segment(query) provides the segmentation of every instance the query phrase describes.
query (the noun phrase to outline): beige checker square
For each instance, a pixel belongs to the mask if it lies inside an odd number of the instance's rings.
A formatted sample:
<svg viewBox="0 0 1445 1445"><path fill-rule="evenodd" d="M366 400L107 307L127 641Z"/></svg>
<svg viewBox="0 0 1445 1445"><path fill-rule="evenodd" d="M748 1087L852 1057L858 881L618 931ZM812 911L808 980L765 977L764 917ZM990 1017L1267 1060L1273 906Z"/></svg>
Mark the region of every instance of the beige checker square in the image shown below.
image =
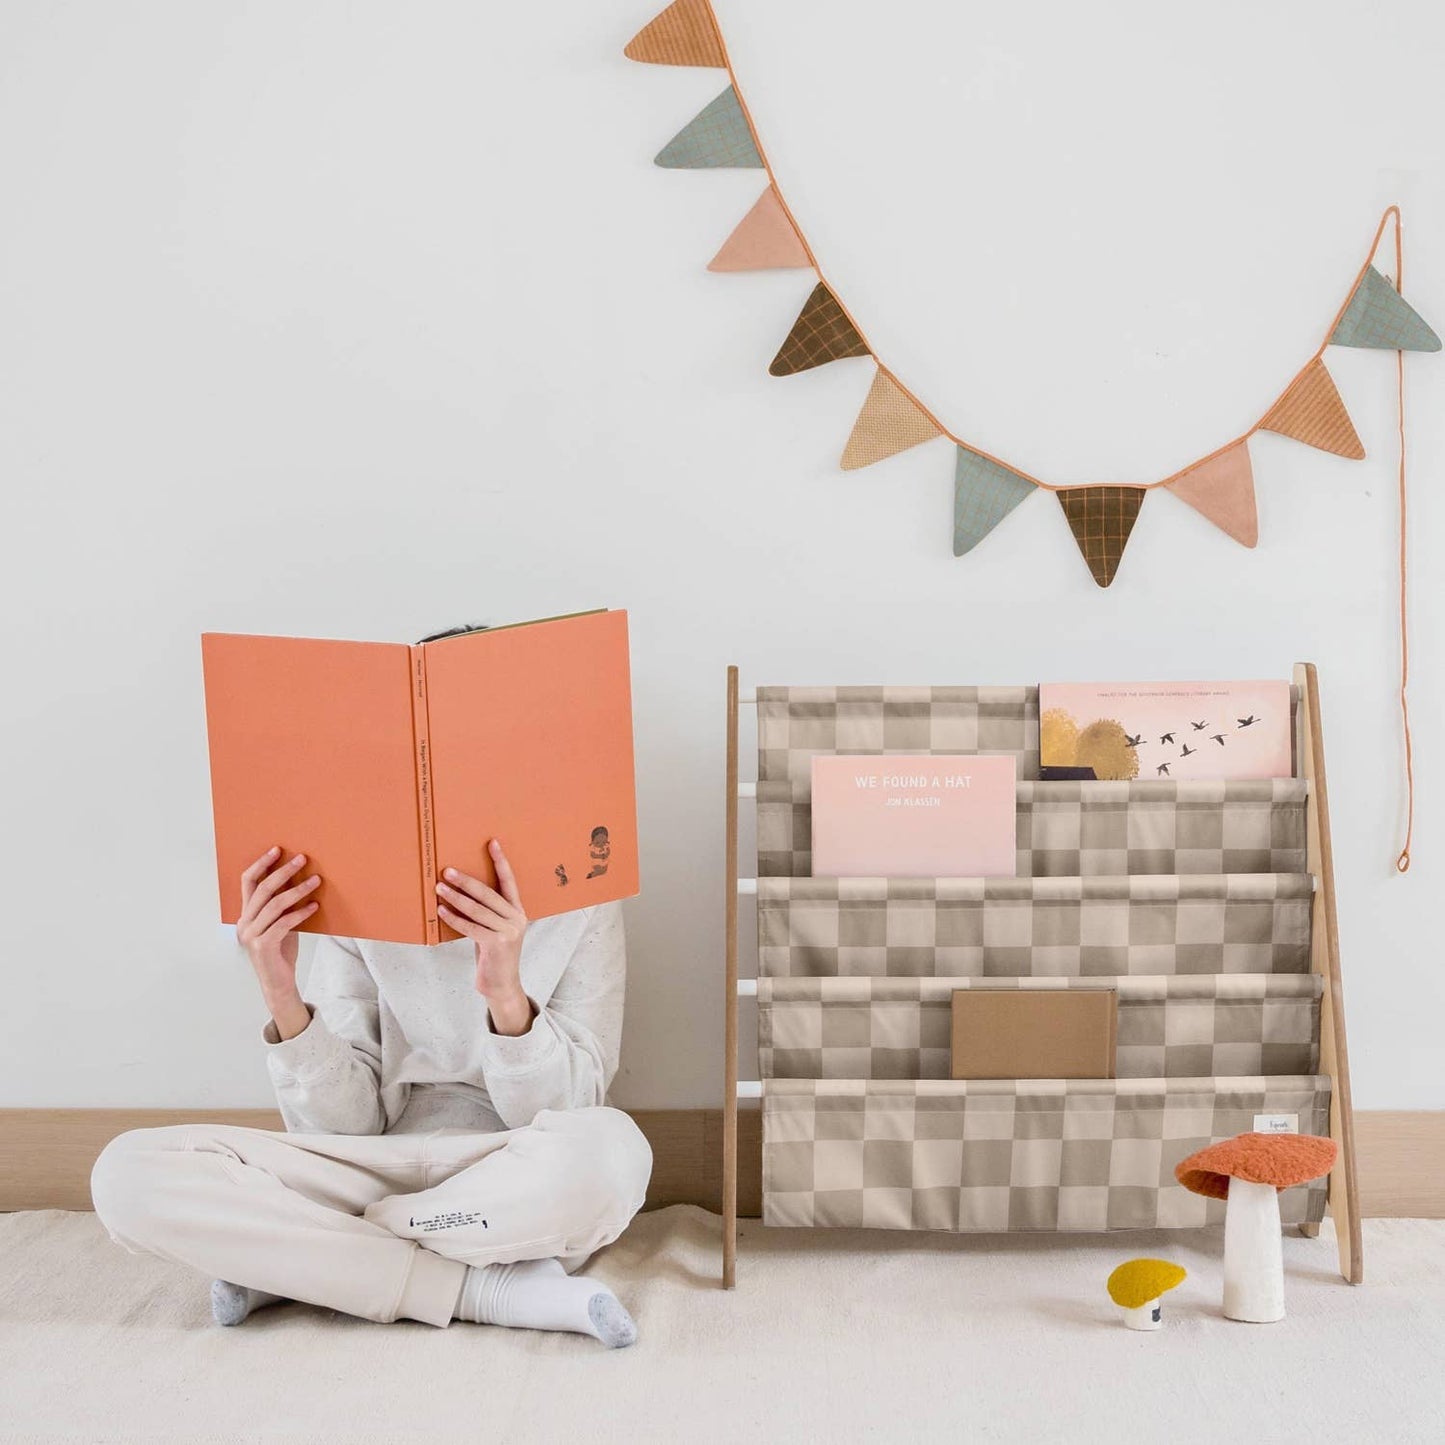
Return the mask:
<svg viewBox="0 0 1445 1445"><path fill-rule="evenodd" d="M1093 1232L1107 1230L1109 1192L1108 1185L1065 1185L1059 1189L1057 1227L1061 1231Z"/></svg>
<svg viewBox="0 0 1445 1445"><path fill-rule="evenodd" d="M870 1039L873 1046L892 1049L917 1048L922 1044L922 1022L924 1015L917 1002L897 1001L879 1001L872 1004L865 1017L865 1028L871 1029Z"/></svg>
<svg viewBox="0 0 1445 1445"><path fill-rule="evenodd" d="M1179 907L1175 930L1175 942L1179 944L1223 944L1223 909L1217 904L1210 906L1194 906L1182 903Z"/></svg>
<svg viewBox="0 0 1445 1445"><path fill-rule="evenodd" d="M1115 1110L1108 1098L1101 1098L1097 1106L1092 1106L1081 1099L1074 1100L1064 1112L1062 1122L1062 1135L1065 1140L1112 1140L1114 1134Z"/></svg>
<svg viewBox="0 0 1445 1445"><path fill-rule="evenodd" d="M836 729L836 752L840 754L876 754L885 750L884 719L881 709L849 706L840 703Z"/></svg>
<svg viewBox="0 0 1445 1445"><path fill-rule="evenodd" d="M765 1225L777 1227L812 1227L816 1224L815 1205L816 1196L812 1190L802 1191L787 1191L772 1187L764 1190L763 1209L763 1221Z"/></svg>
<svg viewBox="0 0 1445 1445"><path fill-rule="evenodd" d="M1000 1098L996 1100L971 1100L965 1108L963 1123L963 1138L967 1140L1011 1140L1014 1133L1014 1111L1012 1098Z"/></svg>
<svg viewBox="0 0 1445 1445"><path fill-rule="evenodd" d="M907 1187L876 1186L863 1189L861 1227L892 1229L908 1229L912 1228L913 1204L912 1190Z"/></svg>
<svg viewBox="0 0 1445 1445"><path fill-rule="evenodd" d="M812 1141L814 1136L814 1111L809 1100L799 1100L798 1103L808 1107L779 1107L775 1105L768 1110L767 1133L769 1144L792 1145Z"/></svg>
<svg viewBox="0 0 1445 1445"><path fill-rule="evenodd" d="M916 1230L957 1231L959 1227L959 1189L956 1179L952 1184L928 1188L915 1188L913 1192L913 1211L911 1227Z"/></svg>
<svg viewBox="0 0 1445 1445"><path fill-rule="evenodd" d="M814 1187L821 1190L861 1189L864 1184L865 1172L863 1147L852 1141L819 1139L814 1143L812 1164Z"/></svg>
<svg viewBox="0 0 1445 1445"><path fill-rule="evenodd" d="M1002 1232L1008 1229L1009 1221L1010 1189L1008 1185L994 1186L969 1185L960 1191L959 1212L959 1230L983 1232Z"/></svg>
<svg viewBox="0 0 1445 1445"><path fill-rule="evenodd" d="M1026 907L1009 905L989 907L983 915L983 941L985 947L1028 947L1032 938L1032 919L1030 910Z"/></svg>
<svg viewBox="0 0 1445 1445"><path fill-rule="evenodd" d="M1134 1186L1156 1188L1160 1182L1162 1143L1156 1138L1118 1138L1115 1142L1111 1160L1110 1186Z"/></svg>
<svg viewBox="0 0 1445 1445"><path fill-rule="evenodd" d="M797 1193L812 1190L815 1186L815 1174L816 1160L813 1146L809 1143L786 1143L770 1139L765 1161L765 1175L769 1193Z"/></svg>
<svg viewBox="0 0 1445 1445"><path fill-rule="evenodd" d="M837 949L838 973L844 976L884 976L886 972L887 949L883 946L842 945Z"/></svg>
<svg viewBox="0 0 1445 1445"><path fill-rule="evenodd" d="M1036 1187L1058 1185L1063 1144L1060 1139L1039 1137L1016 1139L1012 1152L1010 1172L1010 1184L1015 1187Z"/></svg>
<svg viewBox="0 0 1445 1445"><path fill-rule="evenodd" d="M910 900L893 902L888 908L886 918L886 941L889 946L911 947L931 947L936 941L935 904Z"/></svg>
<svg viewBox="0 0 1445 1445"><path fill-rule="evenodd" d="M1213 1009L1209 1006L1190 1003L1176 1003L1163 1010L1165 1043L1173 1045L1198 1043L1207 1044L1213 1040L1215 1024Z"/></svg>
<svg viewBox="0 0 1445 1445"><path fill-rule="evenodd" d="M916 1188L929 1188L948 1186L958 1188L961 1182L963 1146L959 1139L917 1139L913 1142L912 1177Z"/></svg>
<svg viewBox="0 0 1445 1445"><path fill-rule="evenodd" d="M819 1049L824 1044L823 1031L825 1012L822 1007L789 1007L785 1012L775 1005L764 1015L773 1023L775 1043L783 1047L784 1041L788 1049Z"/></svg>
<svg viewBox="0 0 1445 1445"><path fill-rule="evenodd" d="M864 1128L863 1137L865 1141L904 1141L913 1139L916 1133L914 1105L910 1094L890 1097L870 1096L864 1105Z"/></svg>

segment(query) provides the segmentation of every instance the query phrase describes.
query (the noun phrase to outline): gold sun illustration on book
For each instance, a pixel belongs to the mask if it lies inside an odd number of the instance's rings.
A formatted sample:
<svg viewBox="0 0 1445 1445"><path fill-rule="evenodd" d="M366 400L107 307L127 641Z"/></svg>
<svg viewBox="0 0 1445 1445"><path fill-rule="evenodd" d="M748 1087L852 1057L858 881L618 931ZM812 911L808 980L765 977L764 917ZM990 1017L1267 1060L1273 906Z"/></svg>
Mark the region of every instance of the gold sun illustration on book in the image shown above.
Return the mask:
<svg viewBox="0 0 1445 1445"><path fill-rule="evenodd" d="M1066 709L1056 708L1045 711L1041 718L1041 766L1087 770L1097 780L1128 780L1136 778L1139 772L1138 754L1122 724L1114 719L1097 719L1080 728L1076 719Z"/></svg>

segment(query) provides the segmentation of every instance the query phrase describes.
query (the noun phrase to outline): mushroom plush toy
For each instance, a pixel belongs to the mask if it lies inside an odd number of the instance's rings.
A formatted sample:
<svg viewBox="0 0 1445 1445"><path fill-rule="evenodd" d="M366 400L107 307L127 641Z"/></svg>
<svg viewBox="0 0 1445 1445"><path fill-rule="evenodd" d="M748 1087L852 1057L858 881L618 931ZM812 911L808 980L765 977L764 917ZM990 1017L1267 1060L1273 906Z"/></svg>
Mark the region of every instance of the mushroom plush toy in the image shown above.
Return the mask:
<svg viewBox="0 0 1445 1445"><path fill-rule="evenodd" d="M1182 1282L1186 1276L1185 1268L1171 1262L1152 1258L1137 1258L1121 1264L1109 1276L1105 1286L1111 1298L1123 1311L1123 1322L1129 1328L1142 1331L1153 1331L1161 1328L1162 1320L1161 1296Z"/></svg>
<svg viewBox="0 0 1445 1445"><path fill-rule="evenodd" d="M1247 1322L1275 1322L1285 1317L1279 1190L1318 1178L1332 1168L1339 1148L1333 1140L1311 1135L1246 1133L1202 1149L1176 1165L1176 1179L1186 1188L1202 1196L1226 1199L1223 1307L1226 1318Z"/></svg>

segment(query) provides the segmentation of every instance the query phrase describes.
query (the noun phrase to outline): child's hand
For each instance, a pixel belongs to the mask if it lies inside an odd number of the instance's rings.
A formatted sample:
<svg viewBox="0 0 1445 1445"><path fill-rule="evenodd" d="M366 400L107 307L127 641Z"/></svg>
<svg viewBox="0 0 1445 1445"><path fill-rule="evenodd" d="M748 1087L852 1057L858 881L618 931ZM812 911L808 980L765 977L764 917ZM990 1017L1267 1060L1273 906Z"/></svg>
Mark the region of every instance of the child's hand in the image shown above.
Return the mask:
<svg viewBox="0 0 1445 1445"><path fill-rule="evenodd" d="M530 1028L534 1007L522 989L519 970L521 950L528 922L522 907L515 877L498 840L492 839L488 848L498 876L499 891L453 868L446 868L437 886L439 915L452 929L474 941L477 991L487 1000L493 1026L499 1034L519 1036Z"/></svg>
<svg viewBox="0 0 1445 1445"><path fill-rule="evenodd" d="M287 886L307 861L303 854L277 864L281 849L273 847L246 869L241 878L242 906L237 925L237 939L245 948L280 1036L285 1040L303 1031L311 1019L297 988L295 975L298 953L297 927L317 910L318 904L311 896L322 880L315 874L292 886Z"/></svg>

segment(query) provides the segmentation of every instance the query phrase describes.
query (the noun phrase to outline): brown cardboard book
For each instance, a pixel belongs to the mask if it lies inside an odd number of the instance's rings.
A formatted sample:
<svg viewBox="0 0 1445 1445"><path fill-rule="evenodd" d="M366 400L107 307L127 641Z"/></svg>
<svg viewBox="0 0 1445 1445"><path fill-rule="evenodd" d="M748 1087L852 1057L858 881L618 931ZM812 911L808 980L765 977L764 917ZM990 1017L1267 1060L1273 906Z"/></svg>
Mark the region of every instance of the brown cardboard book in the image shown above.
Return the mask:
<svg viewBox="0 0 1445 1445"><path fill-rule="evenodd" d="M951 1077L955 1079L1040 1078L1114 1078L1115 1072L1117 993L1112 989L986 989L955 990L952 997Z"/></svg>

